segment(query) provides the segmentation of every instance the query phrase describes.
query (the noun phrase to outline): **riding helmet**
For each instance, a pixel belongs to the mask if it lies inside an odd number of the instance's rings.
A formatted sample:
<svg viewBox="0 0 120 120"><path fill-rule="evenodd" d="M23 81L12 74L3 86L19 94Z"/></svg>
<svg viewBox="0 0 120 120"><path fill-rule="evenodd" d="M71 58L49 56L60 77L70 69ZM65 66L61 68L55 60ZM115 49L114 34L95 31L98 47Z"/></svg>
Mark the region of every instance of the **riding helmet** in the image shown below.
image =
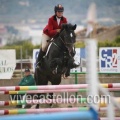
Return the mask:
<svg viewBox="0 0 120 120"><path fill-rule="evenodd" d="M64 11L64 7L60 4L58 4L58 5L54 7L55 14L57 12L63 12Z"/></svg>

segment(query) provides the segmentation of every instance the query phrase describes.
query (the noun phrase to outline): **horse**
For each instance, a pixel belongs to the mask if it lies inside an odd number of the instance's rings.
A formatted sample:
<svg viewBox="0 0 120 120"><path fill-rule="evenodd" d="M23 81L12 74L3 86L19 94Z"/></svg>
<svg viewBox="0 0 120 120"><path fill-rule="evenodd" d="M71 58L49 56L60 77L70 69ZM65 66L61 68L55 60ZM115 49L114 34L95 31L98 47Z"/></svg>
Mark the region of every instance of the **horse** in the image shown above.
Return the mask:
<svg viewBox="0 0 120 120"><path fill-rule="evenodd" d="M70 72L70 68L71 70L73 67L73 63L74 59L73 58L75 54L74 43L75 45L76 40L76 36L74 30L76 29L76 25L77 24L73 25L69 23L70 24L62 24L62 27L60 33L59 33L51 40L50 40L51 42L48 47L48 49L45 56L44 57L40 66L38 70L38 68L35 69L34 79L35 77L36 85L48 85L48 81L50 81L52 85L59 85L61 82L62 75L69 76ZM52 99L53 97L53 93L49 93L49 98ZM38 93L38 99L42 98L39 96L42 94ZM37 104L36 108L39 108L39 104Z"/></svg>

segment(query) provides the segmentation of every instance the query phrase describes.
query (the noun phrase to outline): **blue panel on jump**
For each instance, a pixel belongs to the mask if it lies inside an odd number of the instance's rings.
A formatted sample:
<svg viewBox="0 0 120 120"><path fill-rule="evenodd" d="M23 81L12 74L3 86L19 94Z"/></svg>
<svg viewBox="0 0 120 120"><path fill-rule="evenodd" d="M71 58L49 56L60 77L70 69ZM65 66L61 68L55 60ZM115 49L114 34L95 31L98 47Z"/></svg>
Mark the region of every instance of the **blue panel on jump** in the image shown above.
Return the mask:
<svg viewBox="0 0 120 120"><path fill-rule="evenodd" d="M89 111L83 111L79 112L63 112L65 113L61 112L57 113L52 113L38 114L33 114L19 115L5 116L0 117L1 120L93 120L93 116L91 112Z"/></svg>

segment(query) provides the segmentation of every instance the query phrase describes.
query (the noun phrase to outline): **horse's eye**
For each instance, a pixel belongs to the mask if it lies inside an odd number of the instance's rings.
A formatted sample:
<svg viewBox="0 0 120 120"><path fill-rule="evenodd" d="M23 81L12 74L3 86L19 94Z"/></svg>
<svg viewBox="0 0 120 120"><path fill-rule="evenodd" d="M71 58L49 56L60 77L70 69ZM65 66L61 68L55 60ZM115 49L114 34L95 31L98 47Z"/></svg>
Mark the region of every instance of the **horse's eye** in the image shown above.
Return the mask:
<svg viewBox="0 0 120 120"><path fill-rule="evenodd" d="M73 34L71 33L70 32L70 36L73 37Z"/></svg>

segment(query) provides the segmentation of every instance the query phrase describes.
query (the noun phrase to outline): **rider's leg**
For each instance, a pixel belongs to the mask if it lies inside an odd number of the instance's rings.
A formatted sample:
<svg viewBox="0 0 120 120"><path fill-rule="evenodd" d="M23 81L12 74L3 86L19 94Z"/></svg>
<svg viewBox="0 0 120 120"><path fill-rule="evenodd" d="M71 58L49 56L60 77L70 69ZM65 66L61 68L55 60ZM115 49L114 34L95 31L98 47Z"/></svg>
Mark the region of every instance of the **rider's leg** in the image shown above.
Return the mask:
<svg viewBox="0 0 120 120"><path fill-rule="evenodd" d="M45 34L42 34L42 43L40 44L42 44L41 48L42 46L42 51L45 52L46 52L49 44L50 43L46 41L50 40L50 37Z"/></svg>
<svg viewBox="0 0 120 120"><path fill-rule="evenodd" d="M42 60L42 59L46 52L43 52L41 48L39 53L38 56L36 63L36 67L39 66Z"/></svg>
<svg viewBox="0 0 120 120"><path fill-rule="evenodd" d="M39 66L42 60L42 59L46 52L47 48L49 44L47 41L48 40L51 38L45 34L42 34L41 46L40 53L39 51L38 57L36 63L36 67Z"/></svg>

